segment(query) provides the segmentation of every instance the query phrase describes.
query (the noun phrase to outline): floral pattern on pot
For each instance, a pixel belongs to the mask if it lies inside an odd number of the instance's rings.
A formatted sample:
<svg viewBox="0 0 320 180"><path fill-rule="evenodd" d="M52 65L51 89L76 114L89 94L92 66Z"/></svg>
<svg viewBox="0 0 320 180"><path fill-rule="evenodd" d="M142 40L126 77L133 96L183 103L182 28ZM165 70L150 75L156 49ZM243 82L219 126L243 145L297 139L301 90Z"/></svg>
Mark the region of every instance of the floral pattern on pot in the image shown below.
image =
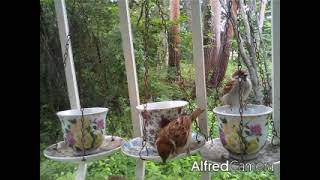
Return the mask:
<svg viewBox="0 0 320 180"><path fill-rule="evenodd" d="M103 142L105 133L105 126L106 128L105 122L107 111L102 113L84 115L84 117L82 120L82 116L65 116L61 115L59 116L61 123L64 135L64 139L65 143L75 151L81 153L85 150L87 154L95 150L100 147Z"/></svg>
<svg viewBox="0 0 320 180"><path fill-rule="evenodd" d="M237 154L254 154L258 152L262 148L266 142L268 133L267 128L268 130L267 121L267 115L263 116L256 116L258 117L253 116L243 117L244 126L243 127L242 136L244 139L243 147L246 148L244 152L242 151L241 146L241 136L239 136L240 131L239 127L240 123L240 117L233 116L216 115L219 122L219 130L220 138L221 142L226 149L230 151L230 153Z"/></svg>
<svg viewBox="0 0 320 180"><path fill-rule="evenodd" d="M188 104L185 101L185 105L171 108L166 108L158 109L154 108L154 109L140 110L140 115L144 121L144 123L146 130L146 140L150 145L154 147L155 145L156 137L157 137L160 130L160 128L164 122L169 122L172 120L177 119L180 115L184 113L185 111L184 107ZM173 102L175 101L170 101Z"/></svg>

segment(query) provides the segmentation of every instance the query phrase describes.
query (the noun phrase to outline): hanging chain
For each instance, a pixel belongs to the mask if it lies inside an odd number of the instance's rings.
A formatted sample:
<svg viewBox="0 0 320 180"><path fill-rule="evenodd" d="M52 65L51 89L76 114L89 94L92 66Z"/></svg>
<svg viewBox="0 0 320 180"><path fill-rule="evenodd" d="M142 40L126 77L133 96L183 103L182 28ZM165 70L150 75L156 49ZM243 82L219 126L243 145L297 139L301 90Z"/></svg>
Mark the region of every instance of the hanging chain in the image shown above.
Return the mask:
<svg viewBox="0 0 320 180"><path fill-rule="evenodd" d="M241 153L240 153L242 161L244 161L244 154L246 154L247 146L247 144L244 136L243 135L244 124L243 119L243 98L242 81L242 77L238 77L239 85L239 110L240 118L239 129L238 133L240 140L240 145ZM242 70L242 66L240 58L240 47L241 41L240 36L241 38L240 29L240 12L237 13L237 30L238 36L237 40L238 44L238 55L237 59L238 63L238 72ZM238 0L238 10L240 11L240 1Z"/></svg>
<svg viewBox="0 0 320 180"><path fill-rule="evenodd" d="M231 16L232 1L230 0L227 4L227 9L225 9L226 13L226 18L224 34L225 41L223 48L223 52L225 51L227 43L227 32L229 28L229 23ZM214 107L216 107L220 104L218 104L219 96L219 90L221 82L218 82L218 83L215 88L214 105ZM214 133L214 124L215 120L214 115L212 115L211 122L211 127L209 131L211 141L212 139L213 140ZM212 143L214 142L212 140Z"/></svg>
<svg viewBox="0 0 320 180"><path fill-rule="evenodd" d="M147 50L148 46L148 38L147 40L149 33L148 35L149 25L149 4L148 0L145 0L143 3L145 16L144 27L143 39L144 49L144 70L145 68L144 77L144 92L145 102L143 105L144 108L142 114L143 114L142 119L143 117L143 135L142 140L143 138L142 145L142 146L139 152L139 155L140 159L144 160L146 159L142 158L142 151L145 147L146 148L147 156L149 155L147 144L147 132L146 128L147 124L147 119L146 114L148 113L147 108L147 104L150 97L149 98L150 93L149 95L148 73L148 62L149 58Z"/></svg>
<svg viewBox="0 0 320 180"><path fill-rule="evenodd" d="M185 96L186 100L188 103L188 109L190 113L192 112L194 108L191 103L193 98L192 96L192 92L188 93L187 91L187 87L185 83L185 79L183 77L180 70L179 72L178 70L179 82L178 84L181 90ZM205 137L206 141L208 138L208 136L207 136L200 131L200 127L198 122L196 121L194 121L196 130L196 140L199 144L201 142L198 138L200 133L203 137Z"/></svg>
<svg viewBox="0 0 320 180"><path fill-rule="evenodd" d="M85 11L85 9L83 5L84 2L85 4L85 1L81 2L78 3L80 3L81 13L84 18L84 22L86 29L87 32L89 37L92 36L94 41L97 53L98 58L100 63L102 62L102 58L99 45L100 45L100 36L98 32L97 33L98 35L96 36L94 32L95 31L91 31L91 35L90 32L89 25L88 21L89 17ZM111 127L111 141L114 141L115 125L114 121L112 117L112 113L110 109L109 114L109 118L108 117L107 115L106 119L107 117L106 122L109 119L110 125ZM98 27L98 24L97 25Z"/></svg>
<svg viewBox="0 0 320 180"><path fill-rule="evenodd" d="M250 27L250 31L252 42L254 46L255 51L257 60L258 61L258 65L260 72L260 77L261 77L264 94L264 104L267 106L271 106L271 101L269 94L269 90L270 92L272 88L269 81L269 77L266 64L264 64L265 68L265 70L264 71L262 67L262 63L260 59L260 55L259 53L260 47L258 50L257 46L256 39L254 35L255 34L255 30L252 24L250 13L250 8L248 12L247 10L247 15ZM277 146L274 142L274 137L280 138L274 124L273 118L270 122L272 127L272 136L271 143L273 146ZM260 44L263 44L263 41L259 32L260 40ZM265 73L267 77L265 79Z"/></svg>
<svg viewBox="0 0 320 180"><path fill-rule="evenodd" d="M165 34L167 34L168 30L166 29L168 29L165 17L164 18L165 14L167 17L167 13L166 15L161 7L160 1L158 0L156 0L156 4L158 8L159 14L161 18L161 23L162 27L164 27Z"/></svg>
<svg viewBox="0 0 320 180"><path fill-rule="evenodd" d="M271 104L271 99L269 93L272 89L272 87L269 80L270 80L268 69L267 65L265 61L261 62L259 52L264 44L262 39L261 34L259 31L258 23L256 19L255 29L252 25L253 24L251 20L251 8L249 8L249 9L247 12L248 19L250 27L251 36L253 40L254 50L255 48L256 56L257 60L261 78L263 87L264 89L264 101L265 105L270 106ZM260 45L258 47L256 40L255 35L254 37L255 31L257 31L258 32L259 40ZM261 66L264 66L264 71L263 69ZM254 19L253 22L255 22ZM266 57L267 56L263 57L266 58Z"/></svg>
<svg viewBox="0 0 320 180"><path fill-rule="evenodd" d="M63 63L65 69L66 67L66 61L69 55L69 50L71 38L71 36L69 33L67 36L67 40L65 46L65 52L63 56Z"/></svg>
<svg viewBox="0 0 320 180"><path fill-rule="evenodd" d="M85 145L84 140L85 140L84 135L85 137L84 126L84 120L85 122L84 115L84 108L79 109L81 110L81 136L82 134L81 139L81 141L83 150L83 154L82 161L86 161L85 155L86 155Z"/></svg>
<svg viewBox="0 0 320 180"><path fill-rule="evenodd" d="M107 115L106 117L107 119L106 120L110 119L109 120L111 128L111 141L114 141L115 140L114 137L115 128L114 125L115 127L114 122L112 119L112 112L110 109L109 114L109 118Z"/></svg>
<svg viewBox="0 0 320 180"><path fill-rule="evenodd" d="M265 77L265 73L268 73L264 71L262 67L263 66L260 57L259 49L258 49L256 40L255 35L255 28L253 27L253 23L251 19L250 12L251 11L250 9L246 12L247 18L248 16L248 21L250 29L250 34L252 42L251 43L253 44L255 53L256 54L256 58L258 65L259 70L260 72L260 76L263 88L264 100L264 104L268 106L270 106L270 99L269 92L271 89L271 87L269 86L269 90L267 86L267 85L270 85L268 78L267 80Z"/></svg>
<svg viewBox="0 0 320 180"><path fill-rule="evenodd" d="M272 89L272 87L270 83L270 74L268 70L268 68L266 62L267 61L263 61L264 69L264 71L266 75L266 83L268 86L270 92ZM260 34L258 30L258 33L260 41L260 45L258 49L264 49L264 43ZM271 99L269 99L269 105L267 106L271 106ZM268 55L264 55L264 58L268 57L266 56ZM267 51L265 51L265 54L267 54Z"/></svg>
<svg viewBox="0 0 320 180"><path fill-rule="evenodd" d="M275 121L271 120L272 130L272 136L271 143L273 147L275 147L279 145L280 144L276 144L274 141L275 139L273 138L277 137L279 140L280 142L280 136L279 136L274 124L274 122Z"/></svg>
<svg viewBox="0 0 320 180"><path fill-rule="evenodd" d="M65 46L65 50L63 56L63 63L65 69L66 67L66 61L68 57L70 43L70 39L71 37L69 33L67 36L67 40ZM58 150L58 142L59 144L58 140L59 134L60 134L58 130L55 134L54 139L55 137L55 145L54 149L57 150Z"/></svg>
<svg viewBox="0 0 320 180"><path fill-rule="evenodd" d="M144 114L142 117L143 117L143 133L142 142L142 146L139 152L139 156L141 160L145 160L146 159L142 158L142 151L145 147L146 148L147 156L149 155L147 144L147 132L146 128L147 118L146 119ZM145 113L149 113L147 111L147 102L143 105L144 107L143 114Z"/></svg>

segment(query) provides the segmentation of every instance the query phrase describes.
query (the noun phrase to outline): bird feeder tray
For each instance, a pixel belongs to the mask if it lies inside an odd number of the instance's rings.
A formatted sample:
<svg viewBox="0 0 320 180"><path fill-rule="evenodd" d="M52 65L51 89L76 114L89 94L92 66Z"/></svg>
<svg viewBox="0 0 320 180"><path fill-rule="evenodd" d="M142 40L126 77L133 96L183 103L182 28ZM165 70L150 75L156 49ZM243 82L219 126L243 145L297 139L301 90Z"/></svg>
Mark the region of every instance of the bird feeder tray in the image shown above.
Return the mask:
<svg viewBox="0 0 320 180"><path fill-rule="evenodd" d="M120 150L121 145L125 142L122 138L115 136L113 136L113 140L112 141L112 136L106 135L105 134L105 139L100 147L93 153L84 156L77 153L63 141L60 142L56 144L54 144L50 146L44 150L44 154L47 158L58 161L74 163L78 163L82 161L85 159L87 163L93 161L97 160L102 159Z"/></svg>
<svg viewBox="0 0 320 180"><path fill-rule="evenodd" d="M228 150L224 148L224 147L221 142L220 138L216 138L207 142L206 143L200 151L200 153L204 159L210 161L208 162L220 163L224 163L228 162L233 166L232 169L237 169L239 168L241 164L234 163L230 163L236 159L231 158ZM273 146L269 140L265 145L258 154L257 158L250 160L243 161L244 163L257 164L261 163L266 164L272 164L276 162L280 161L280 147L278 146ZM237 161L240 162L242 161Z"/></svg>
<svg viewBox="0 0 320 180"><path fill-rule="evenodd" d="M154 147L147 143L147 144L142 150L142 144L143 140L140 136L136 138L132 139L124 143L121 147L122 152L126 155L132 157L136 159L142 159L150 161L158 162L162 162L161 158L158 154L157 150ZM198 152L200 148L204 146L206 141L204 137L200 133L198 134L194 132L192 134L192 140L190 149L190 154L194 154ZM184 157L188 155L187 152L184 152L171 159L169 158L167 161L173 160ZM141 150L141 157L139 154Z"/></svg>

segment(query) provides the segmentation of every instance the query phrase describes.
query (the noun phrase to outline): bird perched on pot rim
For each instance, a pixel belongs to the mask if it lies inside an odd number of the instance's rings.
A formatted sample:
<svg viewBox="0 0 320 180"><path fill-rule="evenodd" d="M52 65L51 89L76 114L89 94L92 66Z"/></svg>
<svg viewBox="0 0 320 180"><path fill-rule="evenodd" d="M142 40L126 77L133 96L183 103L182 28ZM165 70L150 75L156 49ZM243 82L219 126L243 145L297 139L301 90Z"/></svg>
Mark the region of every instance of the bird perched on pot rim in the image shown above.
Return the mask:
<svg viewBox="0 0 320 180"><path fill-rule="evenodd" d="M252 89L252 84L247 71L241 70L237 70L232 76L232 80L226 83L226 84L223 90L223 95L222 100L225 105L230 105L231 109L234 106L239 106L240 102L239 95L240 82L241 84L241 92L243 102L245 102L249 95Z"/></svg>

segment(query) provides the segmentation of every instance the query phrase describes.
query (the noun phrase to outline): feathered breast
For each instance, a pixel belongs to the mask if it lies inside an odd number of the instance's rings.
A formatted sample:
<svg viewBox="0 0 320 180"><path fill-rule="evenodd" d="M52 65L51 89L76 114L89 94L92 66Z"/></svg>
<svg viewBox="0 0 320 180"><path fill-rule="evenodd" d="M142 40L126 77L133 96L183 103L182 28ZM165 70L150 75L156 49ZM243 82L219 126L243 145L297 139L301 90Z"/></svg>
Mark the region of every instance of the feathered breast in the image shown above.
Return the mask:
<svg viewBox="0 0 320 180"><path fill-rule="evenodd" d="M230 92L235 85L236 81L237 80L232 80L228 82L227 82L225 86L224 85L223 94L224 95Z"/></svg>

